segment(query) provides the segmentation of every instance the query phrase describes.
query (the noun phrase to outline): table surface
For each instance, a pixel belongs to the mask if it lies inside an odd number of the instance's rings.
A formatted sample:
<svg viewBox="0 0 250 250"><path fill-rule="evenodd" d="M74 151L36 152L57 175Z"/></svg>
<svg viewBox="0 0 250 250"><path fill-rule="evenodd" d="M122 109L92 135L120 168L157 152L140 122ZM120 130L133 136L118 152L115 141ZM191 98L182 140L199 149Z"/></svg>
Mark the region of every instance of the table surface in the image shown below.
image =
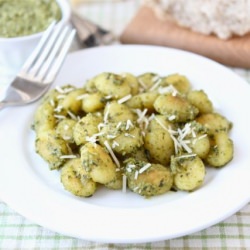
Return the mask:
<svg viewBox="0 0 250 250"><path fill-rule="evenodd" d="M224 221L207 229L187 236L169 240L157 242L140 244L107 244L87 241L70 237L53 232L42 227L28 220L14 211L3 202L0 201L0 249L101 249L105 250L114 249L129 249L133 250L144 249L151 249L155 250L160 249L250 249L250 203L235 214ZM118 37L126 25L131 19L136 12L140 5L140 0L101 0L96 2L86 2L77 9L82 15L110 30ZM232 70L250 83L250 70L232 68ZM76 45L73 45L72 50L76 50Z"/></svg>

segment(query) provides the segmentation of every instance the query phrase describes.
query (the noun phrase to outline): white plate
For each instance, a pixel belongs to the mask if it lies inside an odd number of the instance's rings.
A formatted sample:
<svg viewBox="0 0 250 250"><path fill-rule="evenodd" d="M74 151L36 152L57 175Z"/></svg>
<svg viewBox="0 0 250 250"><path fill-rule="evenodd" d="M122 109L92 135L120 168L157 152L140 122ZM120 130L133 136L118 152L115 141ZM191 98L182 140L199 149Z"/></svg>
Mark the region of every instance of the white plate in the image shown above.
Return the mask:
<svg viewBox="0 0 250 250"><path fill-rule="evenodd" d="M148 46L112 46L83 50L69 55L59 75L55 84L61 84L69 83L81 86L86 79L104 71L110 71L118 73L129 72L137 75L149 71L165 75L178 72L187 76L195 89L204 89L212 100L219 111L235 124L230 135L235 144L235 155L233 161L224 168L217 170L209 169L203 186L195 192L189 193L179 192L167 194L149 199L145 199L135 194L101 189L91 198L78 198L65 191L60 183L58 172L49 170L46 163L34 152L34 135L30 128L34 111L38 103L22 107L6 109L0 112L0 150L1 154L0 175L0 196L7 204L21 214L40 225L63 234L94 241L120 243L148 242L168 239L189 234L208 227L223 220L243 207L250 199L250 144L249 121L250 89L247 83L228 69L212 61L196 55L178 50Z"/></svg>

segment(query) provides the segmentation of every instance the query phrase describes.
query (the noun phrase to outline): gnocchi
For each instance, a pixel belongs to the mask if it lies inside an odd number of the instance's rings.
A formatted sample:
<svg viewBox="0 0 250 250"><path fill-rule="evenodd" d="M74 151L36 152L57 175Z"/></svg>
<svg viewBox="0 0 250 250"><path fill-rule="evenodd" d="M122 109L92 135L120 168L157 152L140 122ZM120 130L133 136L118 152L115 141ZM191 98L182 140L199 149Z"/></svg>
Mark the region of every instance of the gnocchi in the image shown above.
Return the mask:
<svg viewBox="0 0 250 250"><path fill-rule="evenodd" d="M51 170L57 169L61 174L61 183L65 189L74 195L83 197L93 196L100 186L113 190L129 190L144 197L150 197L178 190L189 192L198 189L204 182L207 167L221 168L233 159L234 145L230 137L230 131L233 125L228 119L214 110L213 104L204 90L193 90L188 77L178 74L173 74L162 77L155 73L150 72L136 76L130 73L117 74L109 72L104 72L88 80L84 86L78 88L71 85L57 87L46 94L35 113L32 127L36 136L35 145L36 151L48 164Z"/></svg>
<svg viewBox="0 0 250 250"><path fill-rule="evenodd" d="M97 186L96 182L95 182L90 178L85 170L82 166L80 158L74 158L76 159L71 159L65 163L62 167L61 174L61 181L65 189L77 196L83 197L87 197L91 196L95 193Z"/></svg>

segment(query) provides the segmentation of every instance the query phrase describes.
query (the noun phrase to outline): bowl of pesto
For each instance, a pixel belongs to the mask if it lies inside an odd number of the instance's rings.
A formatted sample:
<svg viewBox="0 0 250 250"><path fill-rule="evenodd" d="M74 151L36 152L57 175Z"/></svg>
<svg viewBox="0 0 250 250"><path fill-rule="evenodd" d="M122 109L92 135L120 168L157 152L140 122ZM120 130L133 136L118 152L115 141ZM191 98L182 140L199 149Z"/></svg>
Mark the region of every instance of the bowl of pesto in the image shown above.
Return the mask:
<svg viewBox="0 0 250 250"><path fill-rule="evenodd" d="M67 0L0 0L0 72L3 73L9 72L16 73L35 47L44 32L51 22L55 20L59 23L68 23L70 16L70 7Z"/></svg>

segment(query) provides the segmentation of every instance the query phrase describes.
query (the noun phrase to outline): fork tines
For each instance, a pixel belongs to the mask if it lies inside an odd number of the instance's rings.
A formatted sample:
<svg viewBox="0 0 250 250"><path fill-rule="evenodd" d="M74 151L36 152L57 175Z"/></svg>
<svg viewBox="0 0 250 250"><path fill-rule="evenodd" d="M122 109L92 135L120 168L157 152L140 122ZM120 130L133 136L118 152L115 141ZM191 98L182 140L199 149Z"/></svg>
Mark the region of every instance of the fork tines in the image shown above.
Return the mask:
<svg viewBox="0 0 250 250"><path fill-rule="evenodd" d="M51 83L55 78L66 55L76 32L75 30L61 24L56 24L56 22L52 22L51 24L45 32L34 51L25 63L22 68L19 74L20 77L23 77L31 81L35 81L47 83Z"/></svg>

